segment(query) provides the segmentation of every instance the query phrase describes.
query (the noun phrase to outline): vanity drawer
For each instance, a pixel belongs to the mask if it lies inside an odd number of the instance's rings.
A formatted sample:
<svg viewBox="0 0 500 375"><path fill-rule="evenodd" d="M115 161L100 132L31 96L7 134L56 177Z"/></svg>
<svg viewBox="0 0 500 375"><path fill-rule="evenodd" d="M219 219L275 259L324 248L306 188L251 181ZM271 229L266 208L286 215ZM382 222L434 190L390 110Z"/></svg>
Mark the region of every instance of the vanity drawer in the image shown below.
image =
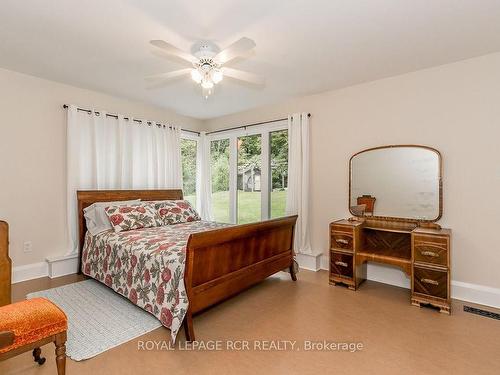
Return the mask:
<svg viewBox="0 0 500 375"><path fill-rule="evenodd" d="M332 231L331 234L331 248L332 250L336 248L346 250L353 251L353 236L351 231L351 233Z"/></svg>
<svg viewBox="0 0 500 375"><path fill-rule="evenodd" d="M330 270L331 274L334 274L343 277L351 279L353 278L353 255L344 253L340 253L332 251L330 253Z"/></svg>
<svg viewBox="0 0 500 375"><path fill-rule="evenodd" d="M353 230L352 226L340 225L335 224L331 224L330 228L332 233L335 232L339 232L345 234L351 235L352 237L353 231Z"/></svg>
<svg viewBox="0 0 500 375"><path fill-rule="evenodd" d="M448 266L448 238L446 237L431 236L415 235L414 240L414 261L418 263L427 263L437 265Z"/></svg>
<svg viewBox="0 0 500 375"><path fill-rule="evenodd" d="M448 299L448 271L414 266L413 273L413 292L443 299Z"/></svg>

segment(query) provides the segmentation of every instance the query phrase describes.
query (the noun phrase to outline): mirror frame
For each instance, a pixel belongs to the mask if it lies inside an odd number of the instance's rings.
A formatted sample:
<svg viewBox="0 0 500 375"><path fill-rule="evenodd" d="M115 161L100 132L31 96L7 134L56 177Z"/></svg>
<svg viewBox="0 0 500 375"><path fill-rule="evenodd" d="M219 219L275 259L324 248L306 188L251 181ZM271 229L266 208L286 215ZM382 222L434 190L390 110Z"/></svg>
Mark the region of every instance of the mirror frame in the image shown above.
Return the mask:
<svg viewBox="0 0 500 375"><path fill-rule="evenodd" d="M353 154L349 160L349 185L348 208L350 213L355 217L359 217L372 220L386 220L407 222L416 223L433 223L441 219L443 211L443 166L441 153L436 149L428 146L407 144L401 145L391 145L381 146L365 149L354 154ZM351 195L352 173L352 162L353 158L362 153L383 149L398 148L422 148L433 152L438 155L439 169L439 212L436 218L428 220L424 220L412 218L381 216L359 216L354 214L351 210Z"/></svg>

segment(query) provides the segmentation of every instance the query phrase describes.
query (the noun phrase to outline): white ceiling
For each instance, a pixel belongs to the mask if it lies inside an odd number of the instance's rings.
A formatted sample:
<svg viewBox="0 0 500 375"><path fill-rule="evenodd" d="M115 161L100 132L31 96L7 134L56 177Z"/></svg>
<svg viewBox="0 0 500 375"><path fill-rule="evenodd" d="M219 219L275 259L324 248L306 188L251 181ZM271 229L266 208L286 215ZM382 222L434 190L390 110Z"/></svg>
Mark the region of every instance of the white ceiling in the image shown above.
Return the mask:
<svg viewBox="0 0 500 375"><path fill-rule="evenodd" d="M231 113L270 103L293 96L315 93L494 52L500 51L500 0L232 0L203 1L199 0L49 0L1 0L0 5L0 67L78 86L143 101L174 110L182 114L204 119ZM187 51L198 39L209 39L224 47L243 36L251 38L258 44L254 55L239 61L231 66L265 76L267 84L264 89L251 88L227 79L217 86L215 94L206 102L195 84L186 77L160 89L149 90L143 76L179 69L183 66L153 55L148 44L149 39L163 39Z"/></svg>

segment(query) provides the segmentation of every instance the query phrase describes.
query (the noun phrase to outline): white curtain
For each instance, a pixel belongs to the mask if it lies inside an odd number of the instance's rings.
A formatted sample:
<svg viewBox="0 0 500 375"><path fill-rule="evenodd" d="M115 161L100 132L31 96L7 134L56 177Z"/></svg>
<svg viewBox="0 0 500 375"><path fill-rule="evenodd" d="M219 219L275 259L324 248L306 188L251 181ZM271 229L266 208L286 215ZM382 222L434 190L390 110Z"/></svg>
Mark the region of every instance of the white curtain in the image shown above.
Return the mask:
<svg viewBox="0 0 500 375"><path fill-rule="evenodd" d="M289 141L288 164L288 187L286 201L286 215L298 215L295 231L294 242L294 247L296 252L306 254L311 254L309 222L309 118L307 113L298 113L288 116L288 133Z"/></svg>
<svg viewBox="0 0 500 375"><path fill-rule="evenodd" d="M202 219L210 221L213 220L212 207L212 197L210 153L210 141L207 137L205 132L201 132L200 137L197 143L197 161L196 184L196 197L197 209Z"/></svg>
<svg viewBox="0 0 500 375"><path fill-rule="evenodd" d="M120 114L116 119L99 110L98 116L93 109L90 114L79 110L71 104L68 109L67 128L67 218L71 252L76 254L78 245L77 228L77 212L76 191L87 189L141 189L182 188L182 173L180 147L181 128L173 126L157 126L155 122L142 121L141 123L136 122L129 116L127 120Z"/></svg>

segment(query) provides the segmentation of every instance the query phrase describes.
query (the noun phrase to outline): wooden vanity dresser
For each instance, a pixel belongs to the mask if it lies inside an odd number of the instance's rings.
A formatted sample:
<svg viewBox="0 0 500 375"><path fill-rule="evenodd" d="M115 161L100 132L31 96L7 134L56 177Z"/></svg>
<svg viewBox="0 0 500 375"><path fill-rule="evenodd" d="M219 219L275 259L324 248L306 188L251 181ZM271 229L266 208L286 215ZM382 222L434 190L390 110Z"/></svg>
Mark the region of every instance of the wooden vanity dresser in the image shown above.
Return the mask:
<svg viewBox="0 0 500 375"><path fill-rule="evenodd" d="M415 224L387 221L383 222L360 219L358 220L339 220L330 224L330 284L335 285L339 283L345 284L352 290L356 290L366 278L366 267L368 261L387 264L399 267L411 278L411 301L413 305L429 304L438 307L442 313L450 313L450 241L451 231L447 229L435 229L419 227Z"/></svg>
<svg viewBox="0 0 500 375"><path fill-rule="evenodd" d="M367 262L375 262L399 267L411 279L411 303L416 306L427 305L436 306L441 313L451 314L450 285L450 259L451 229L442 229L436 222L442 215L442 174L441 155L437 150L424 146L403 145L401 146L386 146L365 150L353 155L350 160L349 208L354 217L347 219L335 221L330 224L330 271L329 280L331 285L343 284L356 291L367 276ZM360 214L359 197L367 195L377 198L375 206L369 215Z"/></svg>

